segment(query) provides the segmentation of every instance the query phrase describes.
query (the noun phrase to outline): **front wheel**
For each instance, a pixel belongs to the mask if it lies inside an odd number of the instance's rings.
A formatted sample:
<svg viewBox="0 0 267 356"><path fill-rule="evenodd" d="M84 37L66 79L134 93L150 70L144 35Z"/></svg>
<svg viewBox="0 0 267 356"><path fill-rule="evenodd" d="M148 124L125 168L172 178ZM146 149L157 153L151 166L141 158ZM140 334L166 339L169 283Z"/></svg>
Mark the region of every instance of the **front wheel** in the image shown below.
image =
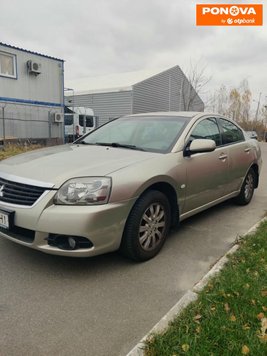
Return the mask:
<svg viewBox="0 0 267 356"><path fill-rule="evenodd" d="M122 254L136 261L144 261L153 258L161 249L166 239L170 226L171 217L169 201L166 196L159 191L153 190L147 192L139 198L130 213L125 226L120 250Z"/></svg>
<svg viewBox="0 0 267 356"><path fill-rule="evenodd" d="M239 205L247 205L251 200L253 196L256 183L256 176L254 170L251 168L248 172L243 183L241 190L239 194L235 199L235 202Z"/></svg>

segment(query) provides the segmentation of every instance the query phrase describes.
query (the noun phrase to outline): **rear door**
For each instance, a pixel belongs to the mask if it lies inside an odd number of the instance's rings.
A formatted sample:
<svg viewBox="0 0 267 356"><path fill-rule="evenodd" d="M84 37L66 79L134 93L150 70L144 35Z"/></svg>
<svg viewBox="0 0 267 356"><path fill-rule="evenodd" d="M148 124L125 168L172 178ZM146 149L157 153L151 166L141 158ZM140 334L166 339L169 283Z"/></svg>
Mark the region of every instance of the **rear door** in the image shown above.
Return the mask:
<svg viewBox="0 0 267 356"><path fill-rule="evenodd" d="M249 142L245 140L244 135L241 129L232 122L224 118L219 118L218 121L222 134L222 142L223 146L228 148L229 179L229 181L226 187L228 193L240 190L243 180L247 172L253 161L253 150Z"/></svg>

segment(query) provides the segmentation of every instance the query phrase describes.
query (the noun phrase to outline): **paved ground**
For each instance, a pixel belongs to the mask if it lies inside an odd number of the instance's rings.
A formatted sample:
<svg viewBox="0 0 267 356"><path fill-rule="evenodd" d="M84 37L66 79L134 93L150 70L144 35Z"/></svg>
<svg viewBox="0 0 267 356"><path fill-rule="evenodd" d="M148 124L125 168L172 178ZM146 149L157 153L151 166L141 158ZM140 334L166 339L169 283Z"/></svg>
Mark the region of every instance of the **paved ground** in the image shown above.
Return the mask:
<svg viewBox="0 0 267 356"><path fill-rule="evenodd" d="M111 254L90 259L72 259L46 255L0 239L0 356L80 355L117 356L126 354L177 301L183 294L207 272L212 264L227 251L237 236L244 233L262 217L267 209L267 144L261 144L265 162L263 167L260 187L250 205L245 207L238 207L228 202L185 221L177 231L173 232L159 256L147 263L135 264L115 254Z"/></svg>

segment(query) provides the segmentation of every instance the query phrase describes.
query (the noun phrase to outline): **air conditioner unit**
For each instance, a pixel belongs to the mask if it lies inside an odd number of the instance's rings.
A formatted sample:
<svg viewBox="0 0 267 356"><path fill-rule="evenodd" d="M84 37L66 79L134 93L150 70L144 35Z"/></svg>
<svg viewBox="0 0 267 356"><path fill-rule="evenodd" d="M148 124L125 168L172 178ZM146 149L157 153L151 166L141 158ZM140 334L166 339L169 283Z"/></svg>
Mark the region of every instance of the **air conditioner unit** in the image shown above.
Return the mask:
<svg viewBox="0 0 267 356"><path fill-rule="evenodd" d="M29 73L33 73L33 74L37 75L41 73L41 64L31 60L29 60L28 62L27 60L27 65Z"/></svg>
<svg viewBox="0 0 267 356"><path fill-rule="evenodd" d="M57 123L62 123L63 121L63 116L64 118L63 114L59 113L55 113L54 116L54 122Z"/></svg>

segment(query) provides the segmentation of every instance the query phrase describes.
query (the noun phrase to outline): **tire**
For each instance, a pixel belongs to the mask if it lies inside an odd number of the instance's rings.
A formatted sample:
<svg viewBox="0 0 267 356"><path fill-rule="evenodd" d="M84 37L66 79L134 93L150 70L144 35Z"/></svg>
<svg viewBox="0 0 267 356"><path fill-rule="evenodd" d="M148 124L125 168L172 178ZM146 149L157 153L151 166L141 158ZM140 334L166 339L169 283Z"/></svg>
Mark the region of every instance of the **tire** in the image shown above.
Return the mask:
<svg viewBox="0 0 267 356"><path fill-rule="evenodd" d="M235 199L235 203L239 205L245 205L249 204L253 196L256 183L256 176L254 170L251 168L248 172L243 183L239 194Z"/></svg>
<svg viewBox="0 0 267 356"><path fill-rule="evenodd" d="M164 244L170 228L171 218L171 211L169 202L166 196L159 191L152 190L147 192L138 199L131 211L128 217L123 234L120 252L125 256L136 261L146 261L158 254Z"/></svg>

